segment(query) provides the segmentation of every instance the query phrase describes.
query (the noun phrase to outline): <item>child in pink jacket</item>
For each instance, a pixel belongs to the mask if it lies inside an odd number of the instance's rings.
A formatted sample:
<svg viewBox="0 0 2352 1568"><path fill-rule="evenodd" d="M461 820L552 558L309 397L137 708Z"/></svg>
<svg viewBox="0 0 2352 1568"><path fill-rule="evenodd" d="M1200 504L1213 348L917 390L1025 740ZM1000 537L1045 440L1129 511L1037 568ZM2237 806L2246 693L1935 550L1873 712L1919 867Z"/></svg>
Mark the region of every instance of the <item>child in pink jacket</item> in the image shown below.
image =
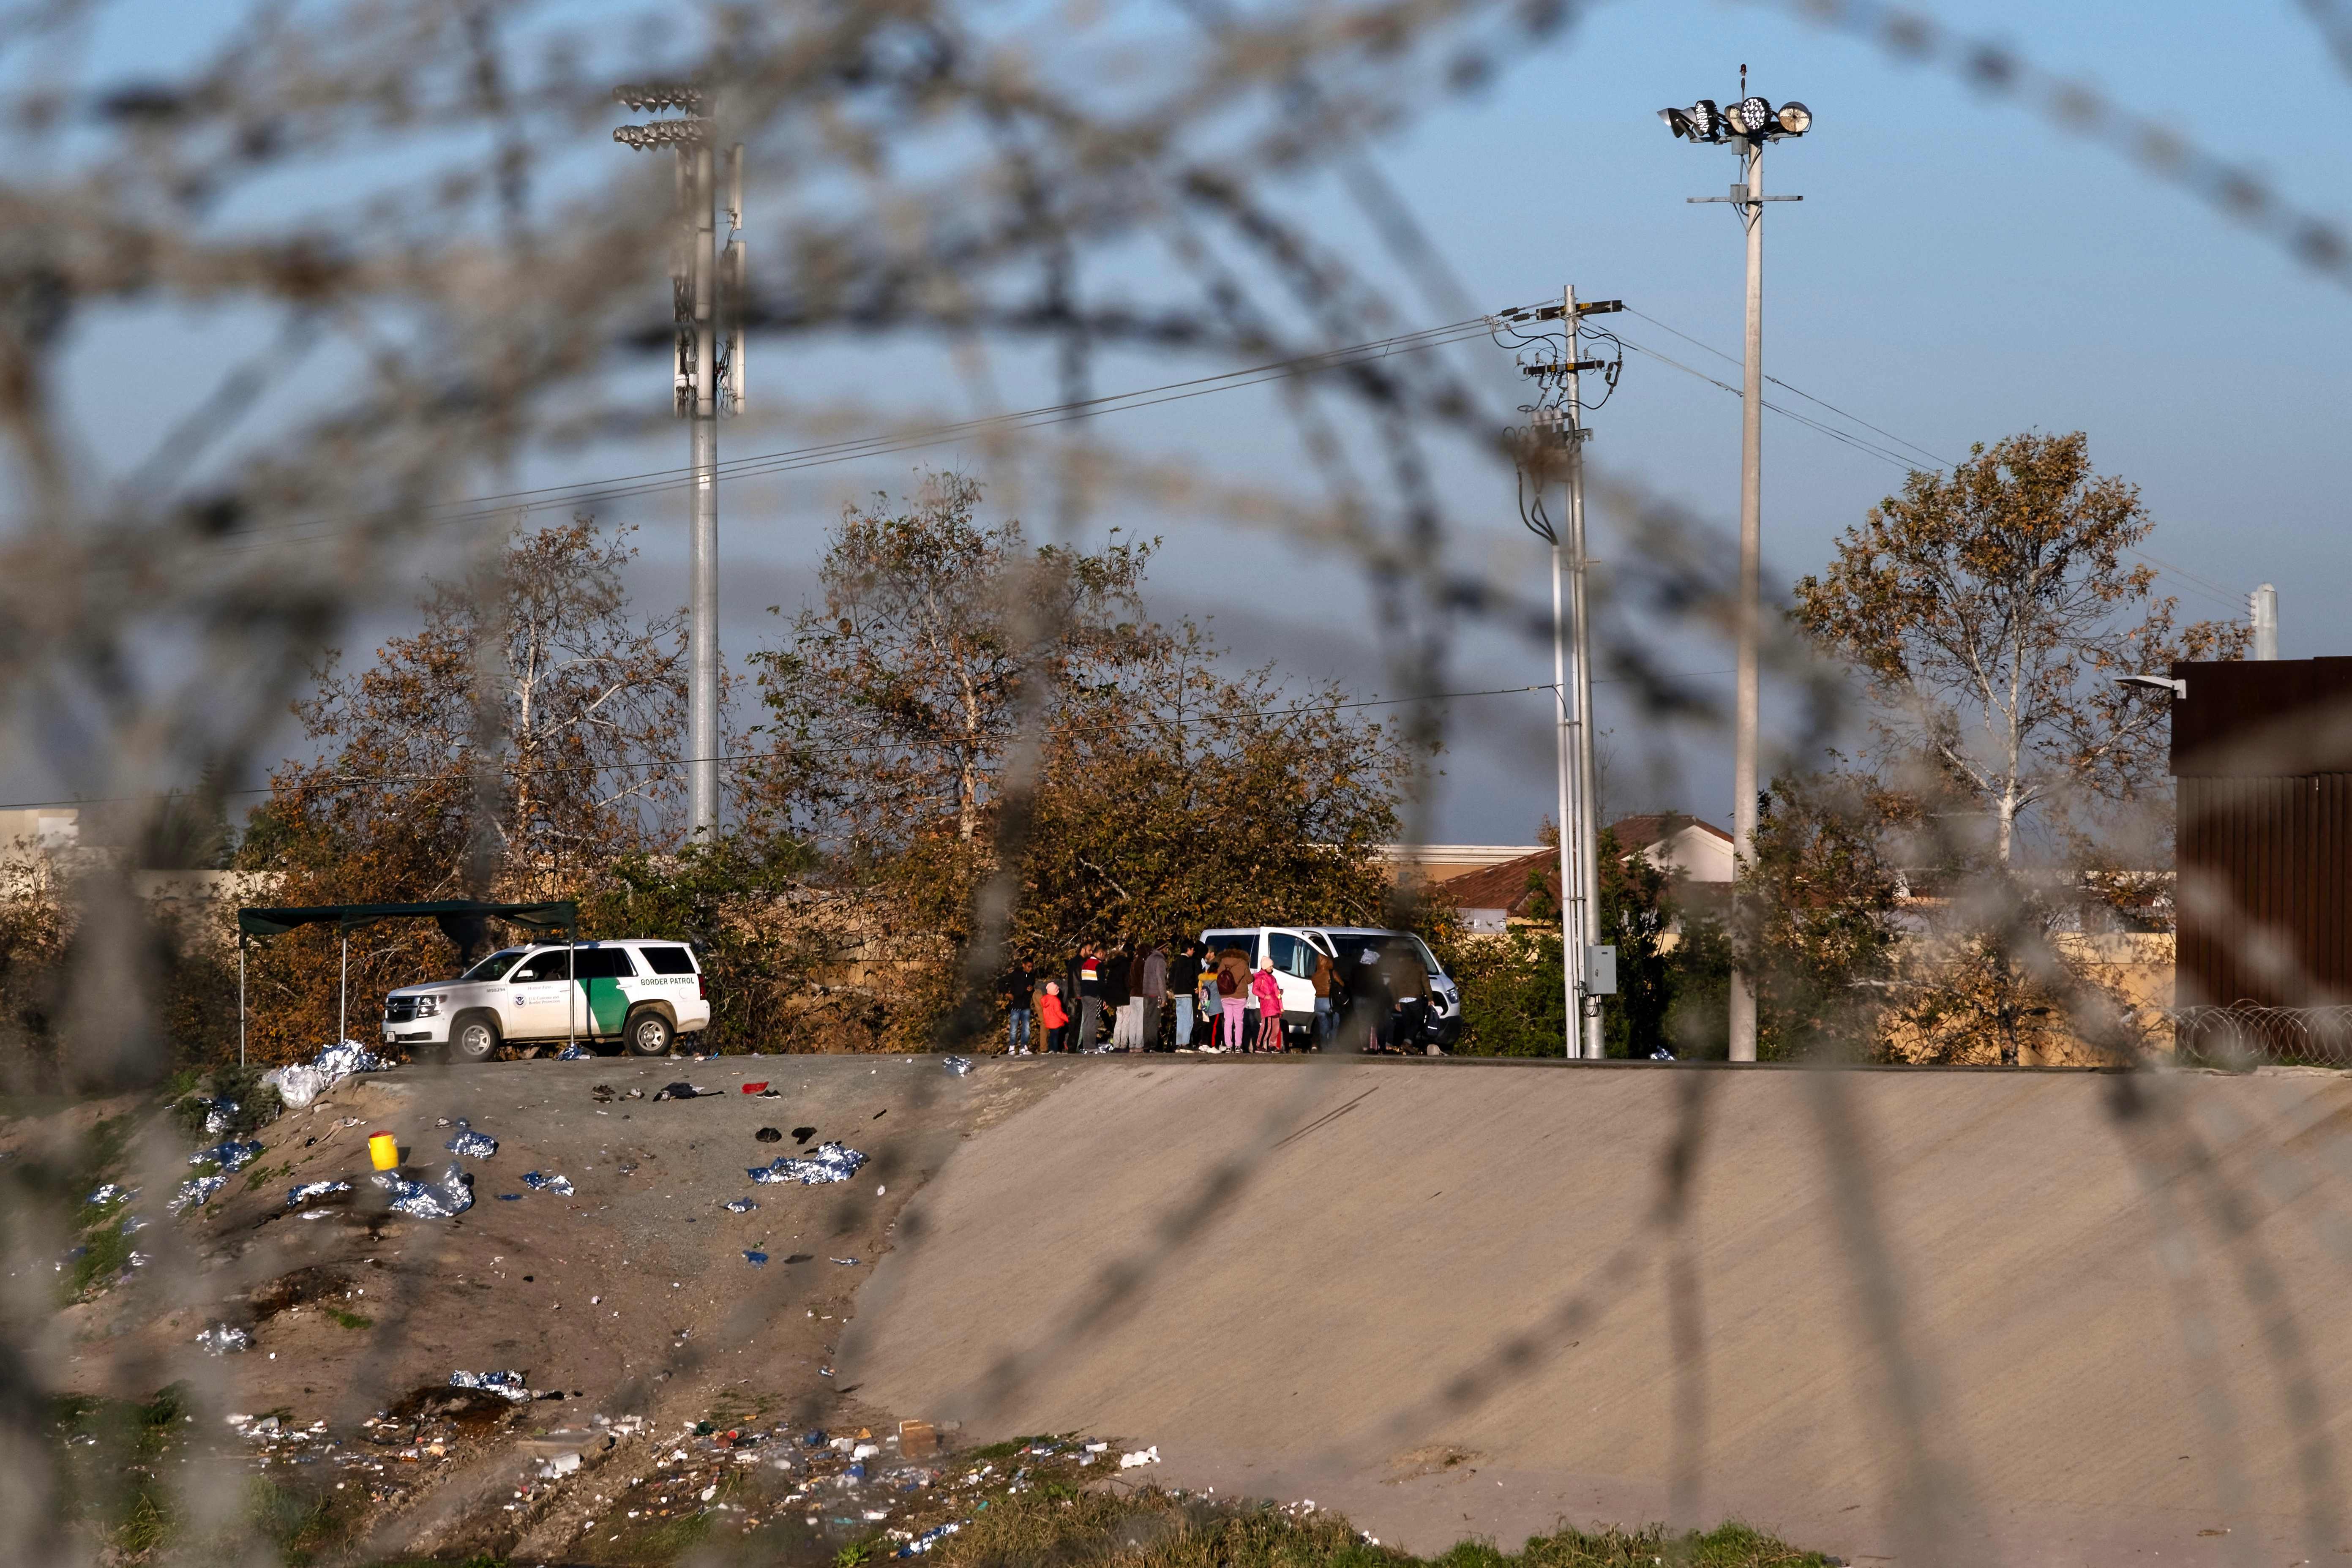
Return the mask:
<svg viewBox="0 0 2352 1568"><path fill-rule="evenodd" d="M1282 1016L1283 1007L1279 984L1269 960L1262 963L1253 978L1252 990L1259 1013L1259 1028L1255 1050L1276 1053L1284 1049Z"/></svg>

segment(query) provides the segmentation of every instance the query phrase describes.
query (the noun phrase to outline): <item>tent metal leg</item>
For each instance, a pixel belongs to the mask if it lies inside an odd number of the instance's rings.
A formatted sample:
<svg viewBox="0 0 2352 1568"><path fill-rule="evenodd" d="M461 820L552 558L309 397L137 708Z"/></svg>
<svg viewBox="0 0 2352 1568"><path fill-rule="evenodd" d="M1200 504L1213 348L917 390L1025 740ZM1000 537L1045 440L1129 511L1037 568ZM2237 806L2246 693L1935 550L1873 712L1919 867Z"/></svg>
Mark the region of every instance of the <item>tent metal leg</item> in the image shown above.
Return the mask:
<svg viewBox="0 0 2352 1568"><path fill-rule="evenodd" d="M347 1016L348 1013L348 934L341 939L341 961L339 983L339 1016L338 1044L349 1037Z"/></svg>
<svg viewBox="0 0 2352 1568"><path fill-rule="evenodd" d="M567 1052L576 1045L577 1005L578 989L576 968L576 932L568 933L567 979Z"/></svg>
<svg viewBox="0 0 2352 1568"><path fill-rule="evenodd" d="M237 945L238 982L238 1066L242 1068L247 1065L247 1020L246 959L245 943L241 936Z"/></svg>

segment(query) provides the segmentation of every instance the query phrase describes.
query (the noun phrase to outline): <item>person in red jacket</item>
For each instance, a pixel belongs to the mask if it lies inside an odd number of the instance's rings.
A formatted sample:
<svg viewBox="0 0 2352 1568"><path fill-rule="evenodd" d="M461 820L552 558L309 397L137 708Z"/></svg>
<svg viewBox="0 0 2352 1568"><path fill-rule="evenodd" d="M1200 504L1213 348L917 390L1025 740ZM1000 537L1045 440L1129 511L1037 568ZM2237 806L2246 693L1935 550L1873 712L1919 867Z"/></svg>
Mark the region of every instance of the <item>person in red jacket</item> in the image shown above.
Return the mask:
<svg viewBox="0 0 2352 1568"><path fill-rule="evenodd" d="M1048 1052L1060 1052L1067 1049L1067 1029L1069 1015L1061 998L1059 982L1047 982L1040 1003L1040 1018L1045 1033L1045 1049Z"/></svg>
<svg viewBox="0 0 2352 1568"><path fill-rule="evenodd" d="M1262 962L1252 981L1252 990L1255 999L1259 1018L1258 1031L1254 1049L1262 1052L1278 1052L1285 1048L1283 1027L1283 1003L1278 981L1269 959Z"/></svg>

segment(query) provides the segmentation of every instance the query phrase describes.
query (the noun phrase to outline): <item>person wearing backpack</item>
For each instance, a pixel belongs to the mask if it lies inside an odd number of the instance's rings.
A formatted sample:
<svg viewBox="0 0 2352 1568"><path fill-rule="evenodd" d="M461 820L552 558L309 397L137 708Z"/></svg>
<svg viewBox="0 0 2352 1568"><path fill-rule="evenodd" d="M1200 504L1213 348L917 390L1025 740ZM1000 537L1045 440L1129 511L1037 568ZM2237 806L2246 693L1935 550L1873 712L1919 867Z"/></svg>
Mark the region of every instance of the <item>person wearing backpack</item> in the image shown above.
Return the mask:
<svg viewBox="0 0 2352 1568"><path fill-rule="evenodd" d="M1245 987L1232 967L1221 963L1217 971L1215 983L1223 1023L1223 1050L1239 1053L1244 1047L1244 1020Z"/></svg>
<svg viewBox="0 0 2352 1568"><path fill-rule="evenodd" d="M1339 985L1338 970L1330 956L1318 951L1311 979L1315 997L1312 1033L1317 1049L1328 1049L1333 1042L1337 1022Z"/></svg>

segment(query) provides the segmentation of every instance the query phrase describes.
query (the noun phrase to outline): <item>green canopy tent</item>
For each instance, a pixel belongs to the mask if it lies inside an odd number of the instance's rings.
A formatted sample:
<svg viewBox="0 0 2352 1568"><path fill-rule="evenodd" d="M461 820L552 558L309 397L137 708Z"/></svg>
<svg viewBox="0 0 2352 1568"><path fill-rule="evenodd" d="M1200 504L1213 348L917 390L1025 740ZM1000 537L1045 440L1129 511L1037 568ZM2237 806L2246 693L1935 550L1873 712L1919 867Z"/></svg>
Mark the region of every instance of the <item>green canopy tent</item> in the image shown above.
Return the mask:
<svg viewBox="0 0 2352 1568"><path fill-rule="evenodd" d="M576 944L577 904L573 900L508 904L468 900L440 900L411 903L344 904L296 907L243 907L238 910L239 1065L246 1062L246 1017L245 950L248 938L279 935L309 924L334 923L341 939L341 975L339 981L339 1039L348 1038L348 947L351 930L387 919L425 918L435 920L446 936L465 953L482 939L488 919L504 920L539 933L565 932L568 944Z"/></svg>

